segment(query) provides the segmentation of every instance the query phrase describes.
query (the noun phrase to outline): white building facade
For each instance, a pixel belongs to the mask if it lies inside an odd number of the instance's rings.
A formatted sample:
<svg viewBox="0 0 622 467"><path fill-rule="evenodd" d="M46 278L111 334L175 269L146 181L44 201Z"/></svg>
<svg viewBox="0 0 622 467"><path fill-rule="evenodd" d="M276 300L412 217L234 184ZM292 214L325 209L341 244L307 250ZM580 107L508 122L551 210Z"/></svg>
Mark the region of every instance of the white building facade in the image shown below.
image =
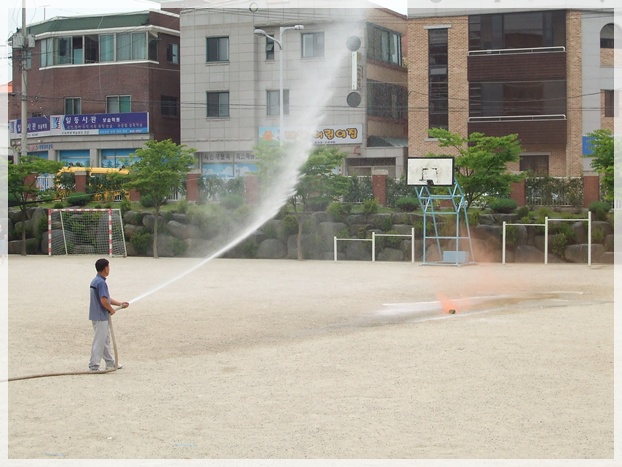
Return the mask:
<svg viewBox="0 0 622 467"><path fill-rule="evenodd" d="M386 170L389 175L399 178L405 167L407 140L407 72L403 62L402 42L405 42L406 17L388 10L376 9L327 8L323 9L271 9L255 12L232 9L188 9L180 12L181 50L181 143L196 149L199 167L203 176L216 175L227 179L256 171L253 149L260 141L285 142L298 138L310 138L315 145L336 145L348 154L343 169L345 175L371 175L375 169ZM281 81L283 94L282 130L280 101Z"/></svg>

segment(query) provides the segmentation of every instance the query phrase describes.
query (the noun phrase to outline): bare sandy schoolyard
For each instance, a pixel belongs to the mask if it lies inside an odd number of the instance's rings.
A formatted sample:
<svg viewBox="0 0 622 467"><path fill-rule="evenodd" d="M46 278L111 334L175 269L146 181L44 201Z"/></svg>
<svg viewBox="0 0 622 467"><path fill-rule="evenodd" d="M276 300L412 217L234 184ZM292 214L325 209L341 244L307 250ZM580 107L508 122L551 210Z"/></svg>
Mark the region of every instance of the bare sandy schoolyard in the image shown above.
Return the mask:
<svg viewBox="0 0 622 467"><path fill-rule="evenodd" d="M609 459L613 458L613 315L613 266L565 264L435 266L407 263L216 259L154 293L147 293L194 266L197 259L112 258L108 282L113 298L131 301L130 307L115 314L113 321L122 370L108 374L56 376L12 381L8 383L8 458L13 459L449 459ZM88 320L88 285L95 273L95 257L11 257L9 261L8 335L8 378L40 374L86 371L93 329Z"/></svg>

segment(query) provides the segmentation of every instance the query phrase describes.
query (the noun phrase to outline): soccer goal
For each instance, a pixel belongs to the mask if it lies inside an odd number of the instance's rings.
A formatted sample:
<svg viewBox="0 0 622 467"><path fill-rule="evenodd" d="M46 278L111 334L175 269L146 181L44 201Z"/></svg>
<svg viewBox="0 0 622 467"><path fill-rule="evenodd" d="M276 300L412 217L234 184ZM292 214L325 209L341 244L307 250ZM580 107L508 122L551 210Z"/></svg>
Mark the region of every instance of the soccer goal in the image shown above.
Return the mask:
<svg viewBox="0 0 622 467"><path fill-rule="evenodd" d="M48 255L89 254L97 254L126 257L127 253L121 213L120 209L90 209L69 208L65 209L48 209Z"/></svg>

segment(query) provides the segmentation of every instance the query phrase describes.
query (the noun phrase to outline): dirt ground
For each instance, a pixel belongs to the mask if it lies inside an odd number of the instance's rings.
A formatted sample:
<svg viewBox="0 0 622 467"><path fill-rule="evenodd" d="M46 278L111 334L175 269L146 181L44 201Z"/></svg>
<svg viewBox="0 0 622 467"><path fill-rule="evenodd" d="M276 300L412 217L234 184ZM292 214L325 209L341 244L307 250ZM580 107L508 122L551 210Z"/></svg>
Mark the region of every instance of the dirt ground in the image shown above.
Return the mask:
<svg viewBox="0 0 622 467"><path fill-rule="evenodd" d="M170 459L212 459L612 459L614 446L613 336L614 308L613 266L564 264L436 266L407 263L215 259L153 294L148 292L197 264L195 259L112 258L109 285L113 298L131 301L130 308L115 313L113 322L122 370L108 374L60 376L12 381L8 383L8 459ZM40 374L86 371L93 332L88 317L88 285L95 273L95 257L11 257L9 261L8 378Z"/></svg>

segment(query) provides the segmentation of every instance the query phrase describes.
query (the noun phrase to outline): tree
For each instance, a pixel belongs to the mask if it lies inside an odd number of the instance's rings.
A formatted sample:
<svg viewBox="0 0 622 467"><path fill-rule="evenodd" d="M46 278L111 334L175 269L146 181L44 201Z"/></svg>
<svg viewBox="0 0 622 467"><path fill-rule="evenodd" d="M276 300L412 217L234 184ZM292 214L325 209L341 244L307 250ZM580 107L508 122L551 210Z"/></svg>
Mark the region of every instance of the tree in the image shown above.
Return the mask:
<svg viewBox="0 0 622 467"><path fill-rule="evenodd" d="M7 191L10 203L18 206L21 213L22 225L22 245L21 254L25 256L27 254L26 243L26 231L25 224L27 215L26 214L28 206L35 205L52 199L52 196L41 191L37 185L36 179L39 175L48 174L55 174L62 168L62 163L41 158L34 156L21 156L19 164L8 164L8 174Z"/></svg>
<svg viewBox="0 0 622 467"><path fill-rule="evenodd" d="M158 258L157 244L158 236L158 221L161 208L165 203L172 190L182 188L186 175L194 165L195 161L194 153L195 149L176 144L172 140L168 139L163 141L147 141L144 148L138 149L130 159L129 181L123 186L128 189L134 189L139 192L141 196L151 200L154 210L155 219L153 241L153 258Z"/></svg>
<svg viewBox="0 0 622 467"><path fill-rule="evenodd" d="M440 147L454 147L459 154L455 158L456 179L464 192L468 209L474 201L485 201L490 197L509 197L511 183L521 180L522 176L507 171L507 163L512 162L518 162L520 154L523 150L516 134L499 137L486 136L482 133L474 132L467 138L443 129L430 129L430 136L438 139Z"/></svg>
<svg viewBox="0 0 622 467"><path fill-rule="evenodd" d="M349 188L349 182L347 178L336 173L336 169L340 167L347 154L336 147L321 146L314 149L299 170L299 180L295 187L294 192L289 198L288 202L292 206L298 227L297 242L297 260L303 260L302 241L303 227L309 212L315 207L327 204L345 194ZM258 160L259 175L263 185L268 187L271 182L279 173L279 165L287 153L287 147L265 144L261 144L255 147L255 154Z"/></svg>
<svg viewBox="0 0 622 467"><path fill-rule="evenodd" d="M614 184L615 180L614 165L614 138L610 129L599 129L587 135L592 149L592 155L591 167L601 175L601 188L604 201L613 201L614 197Z"/></svg>

